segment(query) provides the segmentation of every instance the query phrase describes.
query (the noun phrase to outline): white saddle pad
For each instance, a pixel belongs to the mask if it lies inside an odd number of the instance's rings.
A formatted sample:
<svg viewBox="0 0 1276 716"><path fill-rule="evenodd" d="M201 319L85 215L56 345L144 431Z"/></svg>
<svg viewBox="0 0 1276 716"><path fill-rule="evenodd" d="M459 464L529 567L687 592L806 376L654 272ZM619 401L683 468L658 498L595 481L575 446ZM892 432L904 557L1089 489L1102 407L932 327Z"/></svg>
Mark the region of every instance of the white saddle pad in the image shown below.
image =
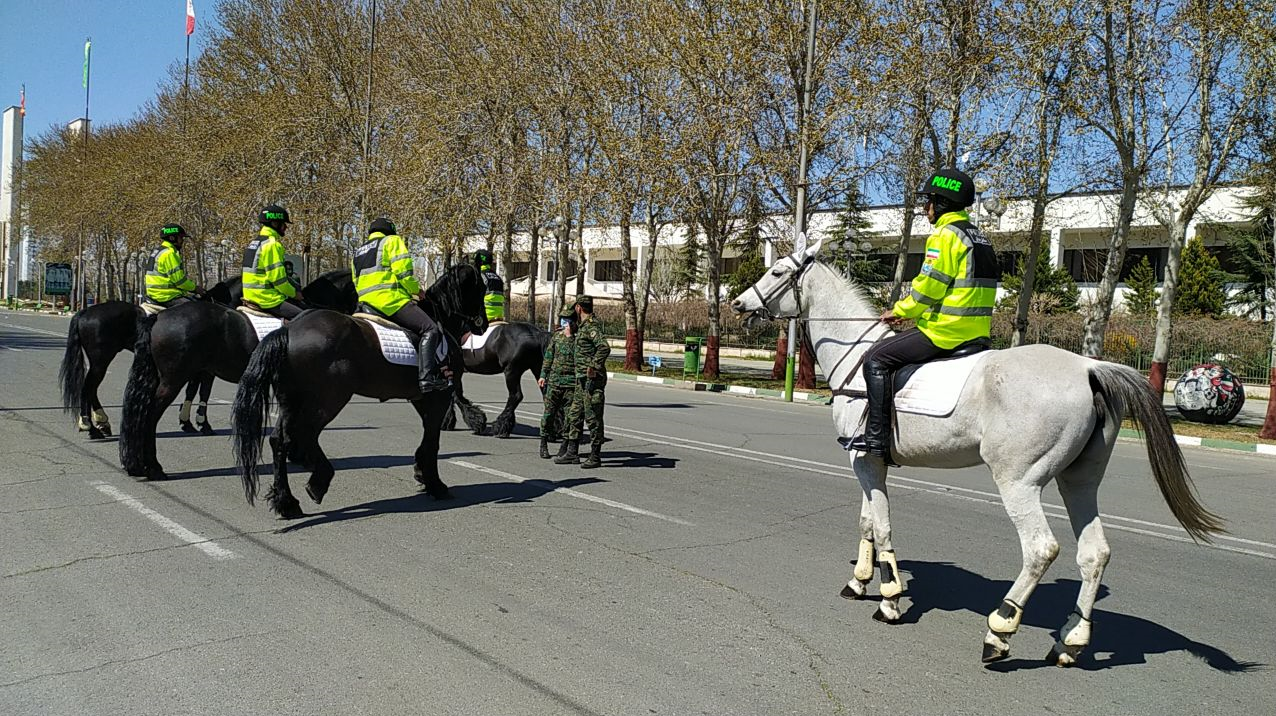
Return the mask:
<svg viewBox="0 0 1276 716"><path fill-rule="evenodd" d="M248 312L240 311L241 314L248 318L252 325L259 341L263 340L268 334L280 328L283 322L281 318L259 316Z"/></svg>
<svg viewBox="0 0 1276 716"><path fill-rule="evenodd" d="M496 323L489 323L487 330L484 333L476 335L471 333L462 345L462 350L479 350L485 345L489 337L493 335L499 326L504 325L503 321Z"/></svg>
<svg viewBox="0 0 1276 716"><path fill-rule="evenodd" d="M362 319L356 319L370 325L376 333L383 356L390 364L414 366L417 364L417 351L415 346L403 330L387 327L376 322ZM446 342L442 340L436 353L438 361L444 361L446 357Z"/></svg>
<svg viewBox="0 0 1276 716"><path fill-rule="evenodd" d="M938 417L945 417L951 415L972 371L991 351L983 351L966 357L925 364L913 374L905 387L896 394L894 403L896 411Z"/></svg>

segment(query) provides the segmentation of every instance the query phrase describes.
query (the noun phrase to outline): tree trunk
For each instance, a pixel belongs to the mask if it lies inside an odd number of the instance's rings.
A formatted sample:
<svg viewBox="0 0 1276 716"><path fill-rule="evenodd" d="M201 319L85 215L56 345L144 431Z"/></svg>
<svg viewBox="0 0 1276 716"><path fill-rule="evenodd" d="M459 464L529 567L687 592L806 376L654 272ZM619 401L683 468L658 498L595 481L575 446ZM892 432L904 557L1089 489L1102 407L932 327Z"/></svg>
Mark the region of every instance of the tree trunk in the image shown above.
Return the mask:
<svg viewBox="0 0 1276 716"><path fill-rule="evenodd" d="M536 285L539 271L539 228L534 221L530 229L529 274L527 301L528 322L537 325Z"/></svg>
<svg viewBox="0 0 1276 716"><path fill-rule="evenodd" d="M787 350L787 340L786 329L781 329L777 338L771 376L772 380L784 380L786 376Z"/></svg>
<svg viewBox="0 0 1276 716"><path fill-rule="evenodd" d="M1149 378L1152 388L1158 395L1164 392L1173 327L1172 312L1180 273L1182 252L1186 241L1187 225L1176 217L1169 225L1169 241L1167 262L1157 312L1155 339Z"/></svg>
<svg viewBox="0 0 1276 716"><path fill-rule="evenodd" d="M565 224L561 227L555 229L564 233L555 235L556 246L555 261L555 287L554 302L549 306L550 316L558 312L566 303L566 265L569 249L570 229L573 224L570 209L565 207L562 214Z"/></svg>
<svg viewBox="0 0 1276 716"><path fill-rule="evenodd" d="M577 268L575 287L575 295L580 295L585 293L585 278L588 268L585 255L583 237L584 214L585 212L584 202L582 201L579 207L579 211L576 224L578 233L575 243L575 249Z"/></svg>
<svg viewBox="0 0 1276 716"><path fill-rule="evenodd" d="M908 251L914 219L914 211L916 207L916 195L910 191L905 194L903 223L901 236L896 248L896 261L892 286L887 305L892 305L900 299L905 278L904 273L906 269Z"/></svg>
<svg viewBox="0 0 1276 716"><path fill-rule="evenodd" d="M513 278L510 274L511 270L513 236L515 228L515 221L513 213L507 213L504 222L500 259L501 265L506 275L503 292L505 306L512 306L512 284Z"/></svg>
<svg viewBox="0 0 1276 716"><path fill-rule="evenodd" d="M1016 313L1010 346L1015 347L1023 344L1029 323L1028 319L1035 282L1035 273L1043 243L1042 238L1047 197L1047 187L1043 184L1039 184L1033 200L1033 212L1030 225L1028 254L1024 261L1024 271L1021 288L1016 307Z"/></svg>
<svg viewBox="0 0 1276 716"><path fill-rule="evenodd" d="M637 328L637 308L634 287L634 263L632 256L631 216L633 209L632 205L627 204L622 207L619 226L620 232L622 297L626 334L624 371L637 371L641 369L641 351Z"/></svg>
<svg viewBox="0 0 1276 716"><path fill-rule="evenodd" d="M637 304L636 333L637 358L640 366L645 359L644 352L645 328L648 308L650 304L652 281L659 229L659 224L655 211L648 207L646 254L644 260L644 265L640 268L642 277L640 294L636 299Z"/></svg>
<svg viewBox="0 0 1276 716"><path fill-rule="evenodd" d="M1126 173L1123 179L1123 187L1119 206L1117 223L1108 242L1108 254L1102 279L1097 290L1095 302L1086 318L1082 350L1083 355L1098 359L1102 357L1107 328L1111 315L1114 295L1124 261L1139 184L1139 178Z"/></svg>
<svg viewBox="0 0 1276 716"><path fill-rule="evenodd" d="M724 237L716 226L712 233L706 231L706 246L708 257L707 275L708 279L708 300L709 326L703 372L706 378L715 379L719 376L720 301L721 277L721 256Z"/></svg>
<svg viewBox="0 0 1276 716"><path fill-rule="evenodd" d="M1264 424L1258 436L1265 439L1276 439L1276 290L1274 290L1272 299L1273 333L1269 358L1269 393L1268 404ZM1273 231L1273 248L1276 252L1276 231ZM1272 207L1275 215L1276 207ZM1272 254L1276 258L1276 253Z"/></svg>

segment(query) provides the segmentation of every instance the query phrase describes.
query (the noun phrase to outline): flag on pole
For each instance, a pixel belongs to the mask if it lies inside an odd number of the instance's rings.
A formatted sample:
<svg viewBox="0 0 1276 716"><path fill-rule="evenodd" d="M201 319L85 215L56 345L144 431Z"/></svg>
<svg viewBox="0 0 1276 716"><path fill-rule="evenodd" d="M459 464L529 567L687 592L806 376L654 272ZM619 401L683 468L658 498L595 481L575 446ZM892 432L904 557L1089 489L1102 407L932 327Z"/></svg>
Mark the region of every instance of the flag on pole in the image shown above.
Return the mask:
<svg viewBox="0 0 1276 716"><path fill-rule="evenodd" d="M20 98L20 116L25 116L25 84L21 85Z"/></svg>
<svg viewBox="0 0 1276 716"><path fill-rule="evenodd" d="M91 43L91 39L87 39L84 48L84 57L83 74L82 87L88 88Z"/></svg>
<svg viewBox="0 0 1276 716"><path fill-rule="evenodd" d="M195 26L195 14L193 0L187 0L186 5L186 30L185 34L189 36L193 34Z"/></svg>

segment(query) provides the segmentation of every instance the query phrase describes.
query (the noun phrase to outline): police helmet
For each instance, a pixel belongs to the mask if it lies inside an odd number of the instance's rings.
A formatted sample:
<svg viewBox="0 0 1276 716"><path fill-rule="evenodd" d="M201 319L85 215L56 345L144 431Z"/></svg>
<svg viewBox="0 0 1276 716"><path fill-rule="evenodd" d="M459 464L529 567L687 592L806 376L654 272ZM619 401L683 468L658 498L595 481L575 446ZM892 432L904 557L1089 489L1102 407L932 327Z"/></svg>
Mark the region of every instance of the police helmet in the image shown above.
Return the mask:
<svg viewBox="0 0 1276 716"><path fill-rule="evenodd" d="M481 249L475 252L473 256L473 262L475 266L481 270L489 269L493 267L495 262L490 252Z"/></svg>
<svg viewBox="0 0 1276 716"><path fill-rule="evenodd" d="M974 204L975 194L974 180L963 172L954 168L938 170L926 180L917 191L919 195L932 197L936 199L938 203L959 209L964 209Z"/></svg>
<svg viewBox="0 0 1276 716"><path fill-rule="evenodd" d="M382 233L388 235L397 233L396 227L388 218L380 217L371 222L369 229L369 234L376 233Z"/></svg>
<svg viewBox="0 0 1276 716"><path fill-rule="evenodd" d="M185 237L186 233L183 227L175 223L170 223L161 228L160 232L162 240L172 241L176 240L179 241Z"/></svg>
<svg viewBox="0 0 1276 716"><path fill-rule="evenodd" d="M289 215L286 209L275 204L271 204L263 208L259 214L259 223L266 226L278 223L283 224L291 223Z"/></svg>

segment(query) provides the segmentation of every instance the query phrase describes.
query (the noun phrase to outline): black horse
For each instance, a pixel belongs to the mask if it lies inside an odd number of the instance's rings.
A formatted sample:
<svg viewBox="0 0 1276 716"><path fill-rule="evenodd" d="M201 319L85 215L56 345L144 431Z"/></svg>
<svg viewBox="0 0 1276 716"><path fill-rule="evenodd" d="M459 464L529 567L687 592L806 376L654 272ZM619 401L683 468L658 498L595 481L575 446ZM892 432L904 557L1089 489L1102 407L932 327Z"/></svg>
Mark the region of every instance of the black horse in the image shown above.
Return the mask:
<svg viewBox="0 0 1276 716"><path fill-rule="evenodd" d="M312 469L305 491L316 504L321 502L336 471L319 446L319 435L355 394L382 400L401 398L410 400L422 419L423 439L415 453L414 477L433 498L449 497L449 490L439 477L437 462L442 419L451 402L451 391L419 394L416 367L387 363L374 330L366 322L328 311L307 312L266 337L254 353L240 380L231 415L236 461L248 502L253 503L258 491L258 468L266 408L272 393L279 406L278 421L270 438L275 479L266 499L275 513L288 520L304 516L297 499L292 494L287 477L288 456L300 452L302 462ZM467 329L485 330L484 284L478 270L469 264L453 266L428 290L422 308L442 325L453 341ZM460 366L457 348L451 343L450 361L455 372Z"/></svg>
<svg viewBox="0 0 1276 716"><path fill-rule="evenodd" d="M163 479L165 474L157 459L155 442L158 421L183 384L199 376L217 377L232 383L237 383L259 341L250 321L238 311L215 303L191 302L166 310L154 317L139 321L134 351L135 356L125 393L120 448L121 463L129 476L150 479ZM302 290L309 306L352 312L357 302L352 276L348 269L339 269L322 275Z"/></svg>
<svg viewBox="0 0 1276 716"><path fill-rule="evenodd" d="M550 332L525 321L493 325L483 346L476 350L462 350L465 372L483 375L504 374L508 395L505 406L492 425L492 434L499 438L508 438L516 423L515 409L523 401L522 374L530 370L535 378L539 378L544 354L552 336ZM476 435L484 432L486 416L464 396L460 375L455 382L455 403L460 406L465 421ZM444 421L444 429L453 429L457 420L450 407Z"/></svg>
<svg viewBox="0 0 1276 716"><path fill-rule="evenodd" d="M90 439L100 439L112 435L109 420L102 406L97 392L110 364L119 352L135 348L137 322L144 315L139 307L124 301L108 301L87 307L74 315L69 325L67 343L59 374L63 407L66 412L78 411L77 424L81 431L88 431ZM192 380L188 386L180 424L185 432L194 432L198 429L190 423L189 408L197 389L201 395L201 417L211 391L212 377L208 376ZM241 279L237 277L217 284L206 293L206 298L220 304L233 307L240 303L242 296ZM205 419L198 430L207 433L213 432Z"/></svg>

